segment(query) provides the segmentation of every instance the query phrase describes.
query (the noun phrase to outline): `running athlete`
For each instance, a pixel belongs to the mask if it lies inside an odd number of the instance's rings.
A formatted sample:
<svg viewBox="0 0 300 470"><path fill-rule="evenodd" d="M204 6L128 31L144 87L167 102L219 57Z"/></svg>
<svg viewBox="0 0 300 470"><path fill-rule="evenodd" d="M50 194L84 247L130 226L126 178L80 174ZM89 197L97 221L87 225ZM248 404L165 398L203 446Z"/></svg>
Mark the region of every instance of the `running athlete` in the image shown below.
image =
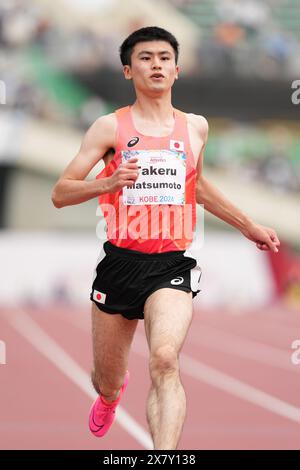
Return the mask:
<svg viewBox="0 0 300 470"><path fill-rule="evenodd" d="M204 205L205 209L239 230L246 237L256 244L258 249L277 252L280 243L274 230L256 223L243 213L202 175L203 158L208 132L208 121L202 116L183 112L173 107L171 96L172 87L179 74L178 57L179 44L172 34L159 27L146 27L133 32L120 46L120 54L125 80L132 80L136 95L134 103L97 119L87 132L78 153L68 166L54 188L52 198L54 205L59 208L80 203L98 197L106 221L107 239L102 247L91 291L94 364L91 381L99 395L90 411L89 424L91 432L100 438L106 434L113 422L116 408L129 381L128 362L129 352L138 321L144 319L145 332L149 348L149 366L151 385L147 402L147 417L155 449L177 449L186 414L186 398L179 371L179 355L192 319L192 298L199 292L200 268L190 252L196 218L196 203ZM87 175L102 158L106 166L94 181L84 181Z"/></svg>

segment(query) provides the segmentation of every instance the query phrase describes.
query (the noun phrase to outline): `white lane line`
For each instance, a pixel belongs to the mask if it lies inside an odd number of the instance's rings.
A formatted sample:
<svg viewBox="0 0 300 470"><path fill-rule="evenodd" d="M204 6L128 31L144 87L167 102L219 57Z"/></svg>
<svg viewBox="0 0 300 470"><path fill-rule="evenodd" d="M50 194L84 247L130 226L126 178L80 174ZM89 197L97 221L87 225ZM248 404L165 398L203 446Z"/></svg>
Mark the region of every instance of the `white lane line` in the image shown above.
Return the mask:
<svg viewBox="0 0 300 470"><path fill-rule="evenodd" d="M200 324L197 331L190 329L188 336L188 340L193 344L202 346L219 351L232 354L244 358L253 360L257 362L288 371L294 373L300 373L300 367L296 367L290 360L292 352L291 344L287 342L287 351L246 338L243 338L234 334L226 332L213 326ZM85 317L73 315L72 317L68 316L63 318L79 328L86 331L90 331L90 325L88 326Z"/></svg>
<svg viewBox="0 0 300 470"><path fill-rule="evenodd" d="M277 338L279 331L281 336L281 337L294 338L298 337L298 333L300 333L300 327L293 327L284 323L276 323L276 319L270 317L268 318L262 318L260 321L254 314L251 322L242 324L240 325L245 329L245 333L251 335L256 335L258 328L260 332L268 335L267 342L272 341ZM195 318L195 320L197 327L204 325L204 324L200 317ZM215 324L213 324L206 322L205 325L215 327ZM264 317L263 313L260 317ZM253 339L250 336L249 340ZM249 317L252 314L248 314ZM234 334L240 334L238 332ZM277 335L274 338L274 334ZM272 335L270 338L270 334Z"/></svg>
<svg viewBox="0 0 300 470"><path fill-rule="evenodd" d="M207 365L185 354L181 353L181 371L197 380L204 382L214 387L222 390L243 400L259 406L280 416L282 416L300 424L300 408L290 404L239 380L233 377ZM149 354L146 339L139 331L136 331L132 346L132 351L140 356L148 358ZM78 326L84 329L87 329L81 322L77 322Z"/></svg>
<svg viewBox="0 0 300 470"><path fill-rule="evenodd" d="M295 406L288 403L243 382L227 374L221 372L216 369L206 365L182 353L183 367L183 371L190 376L222 390L239 398L261 407L278 415L300 424L300 409Z"/></svg>
<svg viewBox="0 0 300 470"><path fill-rule="evenodd" d="M39 326L25 311L18 309L15 313L8 315L7 319L15 329L20 334L33 346L60 370L66 376L83 391L87 395L94 400L97 396L90 382L90 378L86 371L80 367L68 353ZM147 450L153 449L153 445L151 437L143 427L128 414L124 408L119 405L116 414L116 419L123 428L140 444Z"/></svg>
<svg viewBox="0 0 300 470"><path fill-rule="evenodd" d="M236 355L243 358L254 360L257 362L261 363L295 373L300 373L300 368L295 367L292 363L290 358L293 351L291 349L291 344L287 343L287 347L286 351L255 341L244 338L238 336L207 325L202 325L197 332L191 329L188 334L192 344L201 345L208 348L227 353Z"/></svg>
<svg viewBox="0 0 300 470"><path fill-rule="evenodd" d="M260 407L271 412L300 424L300 408L290 404L241 381L231 376L205 364L185 354L181 353L180 357L181 371L195 379L196 379L214 387ZM140 333L136 332L132 347L134 352L144 357L148 357L148 353L146 340Z"/></svg>

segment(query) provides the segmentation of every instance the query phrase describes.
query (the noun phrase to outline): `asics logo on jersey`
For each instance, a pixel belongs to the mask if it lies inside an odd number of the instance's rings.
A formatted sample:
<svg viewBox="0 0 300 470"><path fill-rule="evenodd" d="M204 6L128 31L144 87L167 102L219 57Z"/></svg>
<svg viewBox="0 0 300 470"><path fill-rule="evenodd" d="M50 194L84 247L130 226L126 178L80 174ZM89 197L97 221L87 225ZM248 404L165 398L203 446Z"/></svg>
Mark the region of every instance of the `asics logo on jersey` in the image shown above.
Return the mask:
<svg viewBox="0 0 300 470"><path fill-rule="evenodd" d="M139 137L133 137L127 144L128 147L132 147L138 143L139 139Z"/></svg>
<svg viewBox="0 0 300 470"><path fill-rule="evenodd" d="M181 277L173 279L169 282L173 285L179 285L183 283L184 279Z"/></svg>

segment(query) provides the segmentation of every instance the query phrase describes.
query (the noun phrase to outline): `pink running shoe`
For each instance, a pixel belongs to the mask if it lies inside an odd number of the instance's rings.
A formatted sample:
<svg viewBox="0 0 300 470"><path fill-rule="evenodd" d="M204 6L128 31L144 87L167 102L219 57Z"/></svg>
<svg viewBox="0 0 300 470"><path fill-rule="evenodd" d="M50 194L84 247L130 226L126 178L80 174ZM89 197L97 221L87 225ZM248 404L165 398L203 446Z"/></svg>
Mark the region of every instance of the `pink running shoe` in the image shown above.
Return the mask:
<svg viewBox="0 0 300 470"><path fill-rule="evenodd" d="M103 437L107 433L111 426L115 418L115 411L128 384L129 378L129 371L126 371L125 378L118 397L111 405L108 405L102 401L100 394L91 407L89 418L89 427L91 432L97 437Z"/></svg>

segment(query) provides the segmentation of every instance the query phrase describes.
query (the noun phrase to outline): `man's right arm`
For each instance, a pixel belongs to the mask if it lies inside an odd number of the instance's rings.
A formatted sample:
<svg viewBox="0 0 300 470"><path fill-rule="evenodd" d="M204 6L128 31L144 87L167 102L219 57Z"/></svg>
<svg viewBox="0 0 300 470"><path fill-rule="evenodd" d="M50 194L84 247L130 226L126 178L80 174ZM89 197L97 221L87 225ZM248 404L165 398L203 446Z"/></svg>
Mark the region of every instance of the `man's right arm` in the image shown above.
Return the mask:
<svg viewBox="0 0 300 470"><path fill-rule="evenodd" d="M114 192L126 185L131 186L137 177L137 169L136 160L131 159L129 163L120 166L112 176L100 178L93 181L85 181L85 179L94 166L95 166L110 148L115 148L116 123L114 115L110 114L97 119L88 130L85 135L78 153L65 170L53 189L52 196L52 201L55 207L60 208L65 206L79 204L105 193Z"/></svg>

